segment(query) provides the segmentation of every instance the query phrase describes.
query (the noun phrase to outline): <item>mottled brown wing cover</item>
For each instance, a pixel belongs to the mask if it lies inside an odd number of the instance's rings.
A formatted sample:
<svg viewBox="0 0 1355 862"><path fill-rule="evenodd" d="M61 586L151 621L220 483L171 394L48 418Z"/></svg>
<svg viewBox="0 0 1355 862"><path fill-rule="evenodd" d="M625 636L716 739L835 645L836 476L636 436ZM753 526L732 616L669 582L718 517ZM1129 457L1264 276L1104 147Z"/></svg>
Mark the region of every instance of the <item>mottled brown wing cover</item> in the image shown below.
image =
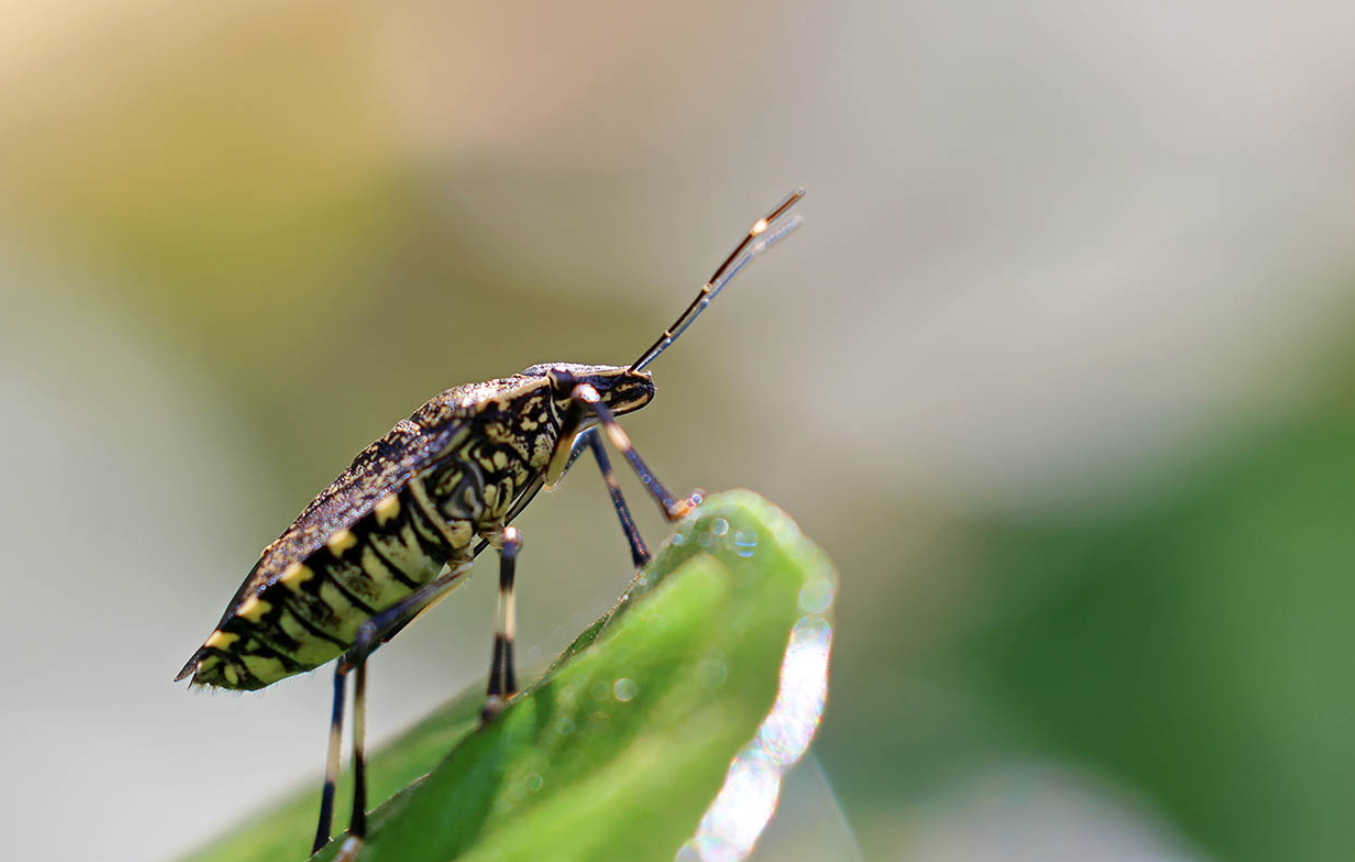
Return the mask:
<svg viewBox="0 0 1355 862"><path fill-rule="evenodd" d="M260 558L223 613L222 624L234 614L243 599L279 577L291 564L303 561L337 531L349 527L371 510L380 499L403 488L409 478L432 463L440 454L457 443L468 430L468 420L494 398L514 392L528 382L528 378L517 376L451 388L433 398L379 439L364 449L346 470L312 501L280 537L264 549Z"/></svg>

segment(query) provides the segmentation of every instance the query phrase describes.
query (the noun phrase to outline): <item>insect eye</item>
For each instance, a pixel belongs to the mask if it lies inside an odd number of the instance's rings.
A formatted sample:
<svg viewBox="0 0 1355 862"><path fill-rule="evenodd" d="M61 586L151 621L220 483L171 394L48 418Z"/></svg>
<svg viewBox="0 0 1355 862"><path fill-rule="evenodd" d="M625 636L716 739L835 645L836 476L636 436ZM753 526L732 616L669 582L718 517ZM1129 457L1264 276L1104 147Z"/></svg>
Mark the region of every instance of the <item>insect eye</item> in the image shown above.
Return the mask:
<svg viewBox="0 0 1355 862"><path fill-rule="evenodd" d="M550 376L558 390L570 390L578 381L576 377L571 371L564 369L555 369L550 372Z"/></svg>

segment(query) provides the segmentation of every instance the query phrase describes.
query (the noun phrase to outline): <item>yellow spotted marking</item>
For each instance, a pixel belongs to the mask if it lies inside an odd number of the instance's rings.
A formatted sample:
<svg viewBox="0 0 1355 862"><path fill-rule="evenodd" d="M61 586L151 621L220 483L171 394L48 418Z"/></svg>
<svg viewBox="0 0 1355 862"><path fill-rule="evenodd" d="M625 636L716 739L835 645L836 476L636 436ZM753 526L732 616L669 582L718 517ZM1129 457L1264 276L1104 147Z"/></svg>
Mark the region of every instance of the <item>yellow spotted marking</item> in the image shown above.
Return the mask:
<svg viewBox="0 0 1355 862"><path fill-rule="evenodd" d="M399 514L400 510L400 503L396 494L390 494L385 497L375 505L374 510L378 525L384 526L385 523Z"/></svg>
<svg viewBox="0 0 1355 862"><path fill-rule="evenodd" d="M336 557L340 557L349 549L357 545L358 541L357 537L349 530L345 529L341 529L331 535L326 544L331 553Z"/></svg>
<svg viewBox="0 0 1355 862"><path fill-rule="evenodd" d="M457 519L447 523L452 536L452 542L454 547L461 548L469 545L474 534L474 530L470 521L463 519Z"/></svg>
<svg viewBox="0 0 1355 862"><path fill-rule="evenodd" d="M506 453L502 451L496 451L493 456L493 460L494 466L500 470L506 468L509 459Z"/></svg>
<svg viewBox="0 0 1355 862"><path fill-rule="evenodd" d="M220 630L215 630L204 643L204 648L212 648L224 650L228 649L231 645L239 639L238 634L224 632Z"/></svg>
<svg viewBox="0 0 1355 862"><path fill-rule="evenodd" d="M237 611L236 615L252 622L258 622L271 608L270 603L262 600L257 594L253 594L242 603Z"/></svg>
<svg viewBox="0 0 1355 862"><path fill-rule="evenodd" d="M237 668L232 664L226 664L223 668L223 674L227 681L231 685L237 685L239 682L239 674Z"/></svg>
<svg viewBox="0 0 1355 862"><path fill-rule="evenodd" d="M548 465L553 455L554 445L547 434L540 434L535 437L533 444L533 449L530 455L529 462L532 466L539 469Z"/></svg>
<svg viewBox="0 0 1355 862"><path fill-rule="evenodd" d="M314 577L314 571L300 562L294 562L284 570L280 578L281 583L294 592L299 592L303 584Z"/></svg>

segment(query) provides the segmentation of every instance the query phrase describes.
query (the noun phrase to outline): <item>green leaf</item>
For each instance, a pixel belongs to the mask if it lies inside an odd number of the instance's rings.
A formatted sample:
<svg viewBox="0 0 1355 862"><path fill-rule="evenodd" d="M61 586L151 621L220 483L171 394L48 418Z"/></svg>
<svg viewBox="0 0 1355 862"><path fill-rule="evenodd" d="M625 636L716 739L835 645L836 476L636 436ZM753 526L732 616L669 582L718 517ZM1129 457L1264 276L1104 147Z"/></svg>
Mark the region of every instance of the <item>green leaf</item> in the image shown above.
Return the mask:
<svg viewBox="0 0 1355 862"><path fill-rule="evenodd" d="M387 799L371 815L363 862L446 862L450 860L671 861L687 841L690 858L700 858L694 848L718 846L745 853L770 815L780 774L803 753L822 712L831 629L826 617L836 589L835 575L822 552L805 540L790 517L750 491L715 495L684 521L612 611L580 635L543 676L484 728L477 727L483 687L475 686L372 755L369 773L370 799ZM318 807L318 788L309 788L263 811L194 856L191 862L303 859L310 840ZM339 828L346 824L348 776L340 783ZM329 860L337 850L337 840L316 857Z"/></svg>

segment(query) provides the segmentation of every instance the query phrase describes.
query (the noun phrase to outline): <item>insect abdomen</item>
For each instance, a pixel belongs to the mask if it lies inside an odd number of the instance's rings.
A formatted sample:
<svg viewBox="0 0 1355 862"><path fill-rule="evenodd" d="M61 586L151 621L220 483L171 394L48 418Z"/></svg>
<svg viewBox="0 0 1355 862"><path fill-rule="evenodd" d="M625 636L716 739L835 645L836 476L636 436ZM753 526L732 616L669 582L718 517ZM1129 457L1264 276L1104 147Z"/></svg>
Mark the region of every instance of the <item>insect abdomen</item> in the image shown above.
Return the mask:
<svg viewBox="0 0 1355 862"><path fill-rule="evenodd" d="M238 603L195 656L193 682L235 689L256 689L330 661L351 647L362 623L436 577L448 560L470 561L472 544L480 532L501 529L514 500L548 461L557 433L544 397L533 395L485 419L467 441L407 481L399 492L382 498L370 511L349 526L328 533L323 544L300 561L291 563Z"/></svg>
<svg viewBox="0 0 1355 862"><path fill-rule="evenodd" d="M475 534L470 522L435 521L428 514L427 494L417 476L398 493L385 498L349 528L331 532L324 545L244 599L207 640L199 655L194 682L228 688L255 689L329 662L352 645L363 622L437 576L443 565L453 557L470 558L469 546Z"/></svg>

